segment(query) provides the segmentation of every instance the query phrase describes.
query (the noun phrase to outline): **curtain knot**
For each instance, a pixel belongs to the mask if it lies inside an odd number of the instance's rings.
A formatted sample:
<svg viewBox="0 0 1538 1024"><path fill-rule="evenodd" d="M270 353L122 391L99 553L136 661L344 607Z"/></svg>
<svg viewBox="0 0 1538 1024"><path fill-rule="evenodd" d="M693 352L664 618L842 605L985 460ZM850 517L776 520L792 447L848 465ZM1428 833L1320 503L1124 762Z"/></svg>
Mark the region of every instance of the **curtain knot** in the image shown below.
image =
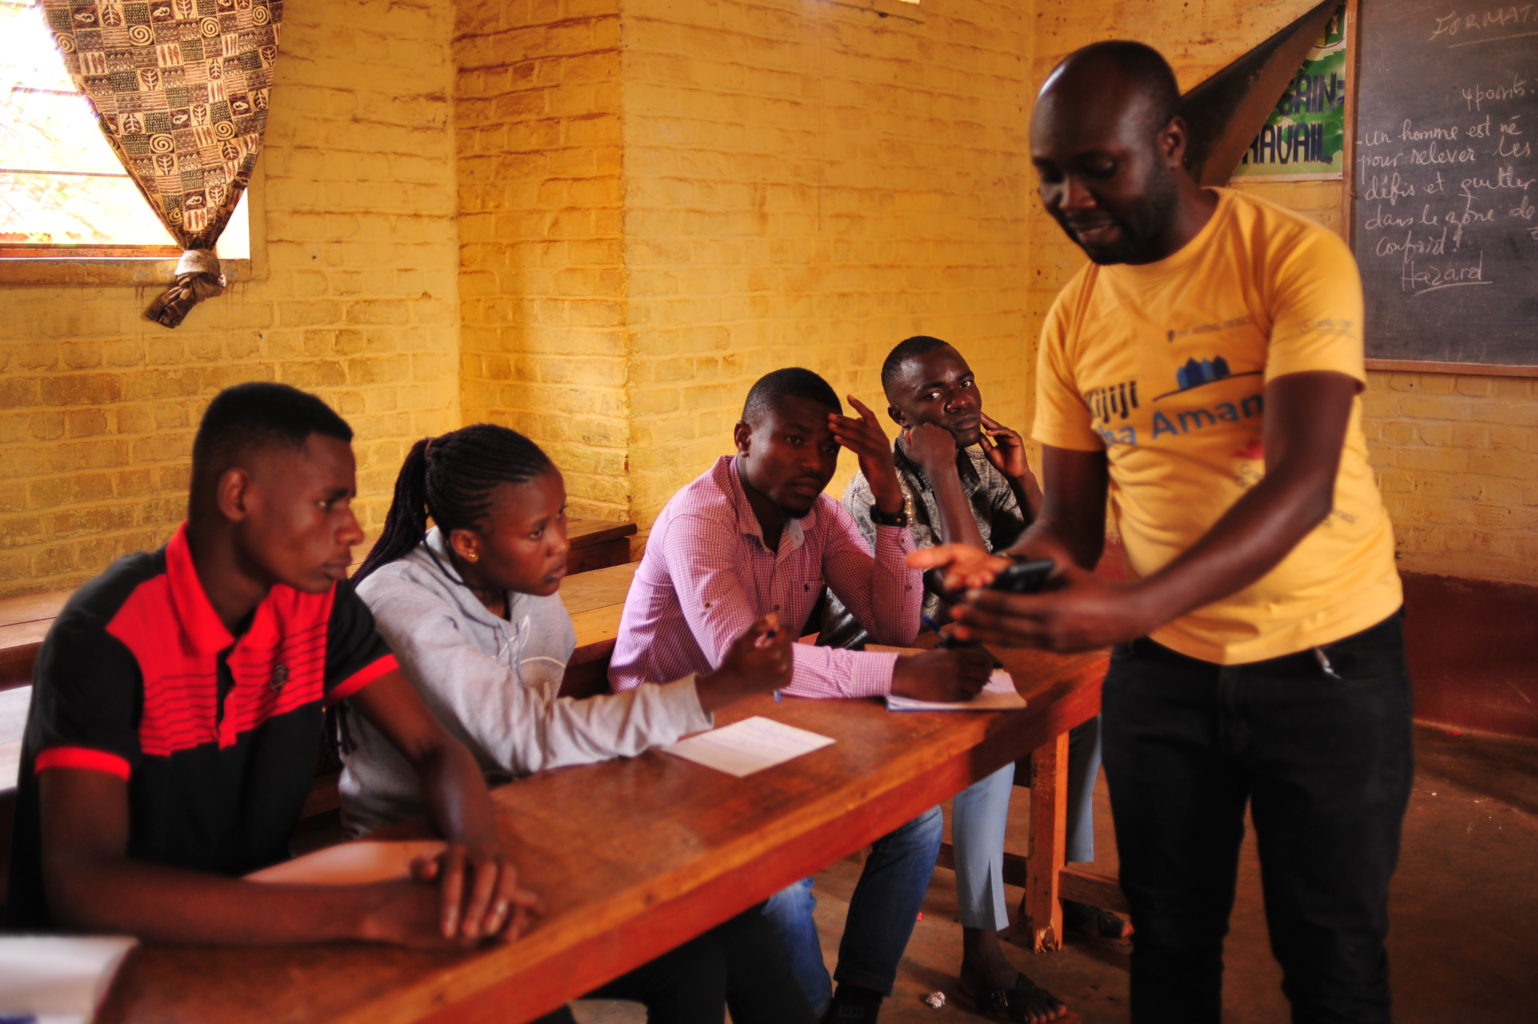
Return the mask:
<svg viewBox="0 0 1538 1024"><path fill-rule="evenodd" d="M146 311L147 317L169 328L177 327L197 302L223 294L227 280L221 269L220 262L212 249L188 249L183 252L176 267L176 283L156 299Z"/></svg>

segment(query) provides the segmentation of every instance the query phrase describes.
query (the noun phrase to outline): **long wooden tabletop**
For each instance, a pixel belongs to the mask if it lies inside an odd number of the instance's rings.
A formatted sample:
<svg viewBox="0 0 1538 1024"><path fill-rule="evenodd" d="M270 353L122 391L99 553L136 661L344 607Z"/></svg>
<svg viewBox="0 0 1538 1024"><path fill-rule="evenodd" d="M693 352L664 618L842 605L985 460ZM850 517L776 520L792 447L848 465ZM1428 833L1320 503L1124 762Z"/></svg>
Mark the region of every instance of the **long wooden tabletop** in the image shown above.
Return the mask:
<svg viewBox="0 0 1538 1024"><path fill-rule="evenodd" d="M523 1021L542 1014L724 920L789 883L858 849L1011 760L1047 743L1097 712L1104 654L1061 656L1038 652L1001 652L1031 707L1021 712L889 712L876 700L831 701L747 699L718 714L718 725L756 714L833 737L836 743L741 780L657 751L633 758L551 771L499 788L493 795L521 878L544 896L549 911L533 931L510 945L469 953L438 955L356 944L256 950L147 945L130 954L99 1017L104 1022L307 1021Z"/></svg>

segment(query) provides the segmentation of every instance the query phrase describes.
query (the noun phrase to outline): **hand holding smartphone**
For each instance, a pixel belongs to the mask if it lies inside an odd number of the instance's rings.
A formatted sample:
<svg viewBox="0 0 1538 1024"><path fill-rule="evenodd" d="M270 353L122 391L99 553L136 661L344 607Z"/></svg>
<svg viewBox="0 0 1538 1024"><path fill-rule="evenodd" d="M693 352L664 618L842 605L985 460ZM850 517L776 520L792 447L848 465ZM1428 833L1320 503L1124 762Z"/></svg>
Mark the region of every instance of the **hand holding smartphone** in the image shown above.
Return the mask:
<svg viewBox="0 0 1538 1024"><path fill-rule="evenodd" d="M1050 559L1035 559L1026 561L1018 561L998 573L987 588L1015 594L1029 594L1039 592L1055 570L1055 563Z"/></svg>

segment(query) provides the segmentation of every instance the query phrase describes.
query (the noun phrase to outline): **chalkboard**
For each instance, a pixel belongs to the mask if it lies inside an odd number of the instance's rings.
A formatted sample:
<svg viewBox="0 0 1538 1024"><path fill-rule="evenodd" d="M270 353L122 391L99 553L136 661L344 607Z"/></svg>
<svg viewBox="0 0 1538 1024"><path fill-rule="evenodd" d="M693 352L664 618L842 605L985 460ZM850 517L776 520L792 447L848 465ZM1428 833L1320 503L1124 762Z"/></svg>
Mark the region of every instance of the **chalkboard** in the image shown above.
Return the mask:
<svg viewBox="0 0 1538 1024"><path fill-rule="evenodd" d="M1473 5L1455 0L1359 0L1357 86L1351 207L1352 243L1363 276L1368 358L1538 374L1538 3Z"/></svg>

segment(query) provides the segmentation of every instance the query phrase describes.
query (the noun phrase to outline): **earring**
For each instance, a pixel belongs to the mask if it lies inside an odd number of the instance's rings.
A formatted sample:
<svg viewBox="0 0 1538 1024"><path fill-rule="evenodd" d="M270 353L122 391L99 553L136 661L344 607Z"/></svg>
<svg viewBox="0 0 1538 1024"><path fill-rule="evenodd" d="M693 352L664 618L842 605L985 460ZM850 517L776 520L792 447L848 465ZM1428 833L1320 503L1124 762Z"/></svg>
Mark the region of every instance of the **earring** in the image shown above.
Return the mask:
<svg viewBox="0 0 1538 1024"><path fill-rule="evenodd" d="M479 557L478 553L472 552L466 555L466 560L473 563L477 562Z"/></svg>

